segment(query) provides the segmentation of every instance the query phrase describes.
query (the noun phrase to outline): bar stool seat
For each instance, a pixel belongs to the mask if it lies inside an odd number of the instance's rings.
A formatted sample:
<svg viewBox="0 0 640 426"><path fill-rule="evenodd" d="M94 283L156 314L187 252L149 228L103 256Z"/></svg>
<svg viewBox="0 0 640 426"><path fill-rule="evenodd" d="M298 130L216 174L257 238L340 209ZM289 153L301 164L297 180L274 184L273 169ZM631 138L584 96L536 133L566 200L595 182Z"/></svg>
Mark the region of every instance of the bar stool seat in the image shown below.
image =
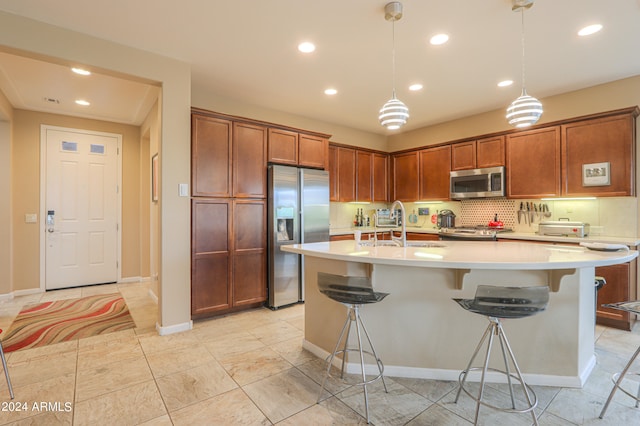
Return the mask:
<svg viewBox="0 0 640 426"><path fill-rule="evenodd" d="M629 373L640 377L640 372L630 373L628 372L640 353L640 345L622 371L613 375L612 378L614 385L602 410L599 416L600 420L603 418L612 399L618 389L630 397L635 400L635 407L640 408L640 383L637 392L633 394L622 386L625 378ZM634 300L628 301L607 304L603 304L602 307L625 311L640 315L640 300Z"/></svg>
<svg viewBox="0 0 640 426"><path fill-rule="evenodd" d="M376 352L360 315L360 306L367 304L378 303L386 297L388 293L374 292L370 278L337 275L319 272L317 278L319 291L324 295L333 300L343 304L347 307L347 316L333 352L327 358L327 368L321 386L317 402L320 402L325 386L326 381L328 377L336 378L330 373L334 358L338 355L342 355L342 362L340 378L344 379L345 364L350 352L358 352L362 380L350 385L355 386L363 386L366 419L369 424L369 411L367 385L382 379L386 393L387 389L383 376L384 366ZM379 372L374 378L367 378L365 370L365 355L373 359ZM355 324L357 339L357 346L353 347L348 346L351 327ZM369 349L363 349L361 330L366 338ZM339 349L344 340L342 349Z"/></svg>
<svg viewBox="0 0 640 426"><path fill-rule="evenodd" d="M489 323L466 368L459 375L459 386L455 400L457 402L462 391L476 401L476 407L474 424L478 424L480 405L484 405L501 411L519 413L531 413L534 423L538 424L534 410L537 405L537 397L531 387L525 383L520 370L501 323L501 319L516 319L529 317L545 310L549 299L549 290L548 286L524 287L510 287L481 285L476 289L475 299L454 299L464 310L488 317ZM511 408L498 407L483 400L485 380L487 371L497 372L505 375L509 386L511 401ZM493 340L496 335L500 343L505 370L488 368ZM469 371L482 370L479 395L473 395L465 386ZM527 406L523 408L516 408L512 379L516 380L521 383L527 402ZM482 367L473 367L473 363L481 348L488 338L485 360ZM510 361L513 366L516 374L511 373Z"/></svg>
<svg viewBox="0 0 640 426"><path fill-rule="evenodd" d="M10 378L9 374L6 360L1 340L0 341L0 356L2 363L7 383L11 399L14 399L14 395ZM2 333L2 329L0 329L0 334Z"/></svg>

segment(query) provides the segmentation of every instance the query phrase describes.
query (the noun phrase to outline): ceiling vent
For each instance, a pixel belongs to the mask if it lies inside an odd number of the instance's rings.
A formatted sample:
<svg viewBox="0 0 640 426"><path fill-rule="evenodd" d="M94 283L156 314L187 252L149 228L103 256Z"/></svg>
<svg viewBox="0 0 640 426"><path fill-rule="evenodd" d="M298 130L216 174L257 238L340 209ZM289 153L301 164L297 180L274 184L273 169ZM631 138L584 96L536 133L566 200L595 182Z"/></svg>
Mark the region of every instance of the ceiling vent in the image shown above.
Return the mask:
<svg viewBox="0 0 640 426"><path fill-rule="evenodd" d="M47 97L45 96L43 99L45 102L53 104L60 104L60 100L58 99Z"/></svg>

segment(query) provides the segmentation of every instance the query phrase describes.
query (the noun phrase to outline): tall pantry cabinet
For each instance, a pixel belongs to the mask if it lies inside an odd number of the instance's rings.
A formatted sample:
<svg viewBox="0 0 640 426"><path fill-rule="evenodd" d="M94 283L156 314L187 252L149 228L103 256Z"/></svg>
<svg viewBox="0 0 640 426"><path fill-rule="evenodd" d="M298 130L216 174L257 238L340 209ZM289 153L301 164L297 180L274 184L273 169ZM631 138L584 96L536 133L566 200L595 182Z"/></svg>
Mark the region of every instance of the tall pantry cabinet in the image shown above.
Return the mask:
<svg viewBox="0 0 640 426"><path fill-rule="evenodd" d="M209 316L262 305L266 298L266 253L267 249L266 232L266 200L267 128L262 125L240 121L221 115L195 109L192 112L192 168L192 197L191 310L193 318Z"/></svg>

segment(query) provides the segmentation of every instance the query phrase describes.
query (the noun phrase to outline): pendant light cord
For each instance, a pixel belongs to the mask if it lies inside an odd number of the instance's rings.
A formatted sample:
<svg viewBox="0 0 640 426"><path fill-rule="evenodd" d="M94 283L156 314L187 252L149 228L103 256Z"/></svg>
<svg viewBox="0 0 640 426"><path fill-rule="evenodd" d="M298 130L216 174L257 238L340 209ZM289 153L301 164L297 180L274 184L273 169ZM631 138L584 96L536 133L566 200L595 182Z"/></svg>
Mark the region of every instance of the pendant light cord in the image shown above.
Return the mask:
<svg viewBox="0 0 640 426"><path fill-rule="evenodd" d="M522 56L522 85L523 93L526 89L525 78L525 28L524 11L525 7L521 8L521 34Z"/></svg>
<svg viewBox="0 0 640 426"><path fill-rule="evenodd" d="M392 91L393 97L395 100L396 96L395 83L396 78L395 73L396 75L395 54L395 23L396 19L394 18L392 21Z"/></svg>

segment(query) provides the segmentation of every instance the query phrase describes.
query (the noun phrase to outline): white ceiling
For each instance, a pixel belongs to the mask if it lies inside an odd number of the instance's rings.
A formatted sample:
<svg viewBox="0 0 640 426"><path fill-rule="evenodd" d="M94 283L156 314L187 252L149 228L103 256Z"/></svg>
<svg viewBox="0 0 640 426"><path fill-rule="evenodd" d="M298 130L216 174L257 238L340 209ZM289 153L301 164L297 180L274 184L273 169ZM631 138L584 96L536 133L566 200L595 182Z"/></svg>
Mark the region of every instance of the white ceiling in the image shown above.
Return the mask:
<svg viewBox="0 0 640 426"><path fill-rule="evenodd" d="M202 90L242 102L386 135L377 120L378 111L392 92L391 51L392 24L384 19L385 0L180 0L115 0L103 1L69 0L54 2L47 0L0 0L2 10L191 63L193 90ZM404 17L395 24L396 41L397 95L410 108L411 120L401 131L505 107L520 94L521 56L521 15L511 11L511 0L462 0L456 1L404 0ZM529 94L541 98L640 74L640 0L538 0L525 14L526 36L526 83ZM114 83L110 77L92 78L90 84L71 83L69 73L50 78L51 69L33 70L43 65L21 59L17 61L4 54L0 56L0 88L15 106L34 110L45 96L70 100L82 89L91 94L96 117L134 123L149 101L148 85L122 81L127 87L105 86ZM575 34L582 26L599 21L605 28L593 36L581 38ZM315 54L301 55L295 46L306 39L318 45ZM427 39L439 32L449 33L450 41L442 46L430 46ZM424 85L422 92L409 92L407 86L417 81ZM495 85L506 78L517 82L506 89ZM322 93L330 85L340 92L332 98ZM76 114L76 108L63 113Z"/></svg>

